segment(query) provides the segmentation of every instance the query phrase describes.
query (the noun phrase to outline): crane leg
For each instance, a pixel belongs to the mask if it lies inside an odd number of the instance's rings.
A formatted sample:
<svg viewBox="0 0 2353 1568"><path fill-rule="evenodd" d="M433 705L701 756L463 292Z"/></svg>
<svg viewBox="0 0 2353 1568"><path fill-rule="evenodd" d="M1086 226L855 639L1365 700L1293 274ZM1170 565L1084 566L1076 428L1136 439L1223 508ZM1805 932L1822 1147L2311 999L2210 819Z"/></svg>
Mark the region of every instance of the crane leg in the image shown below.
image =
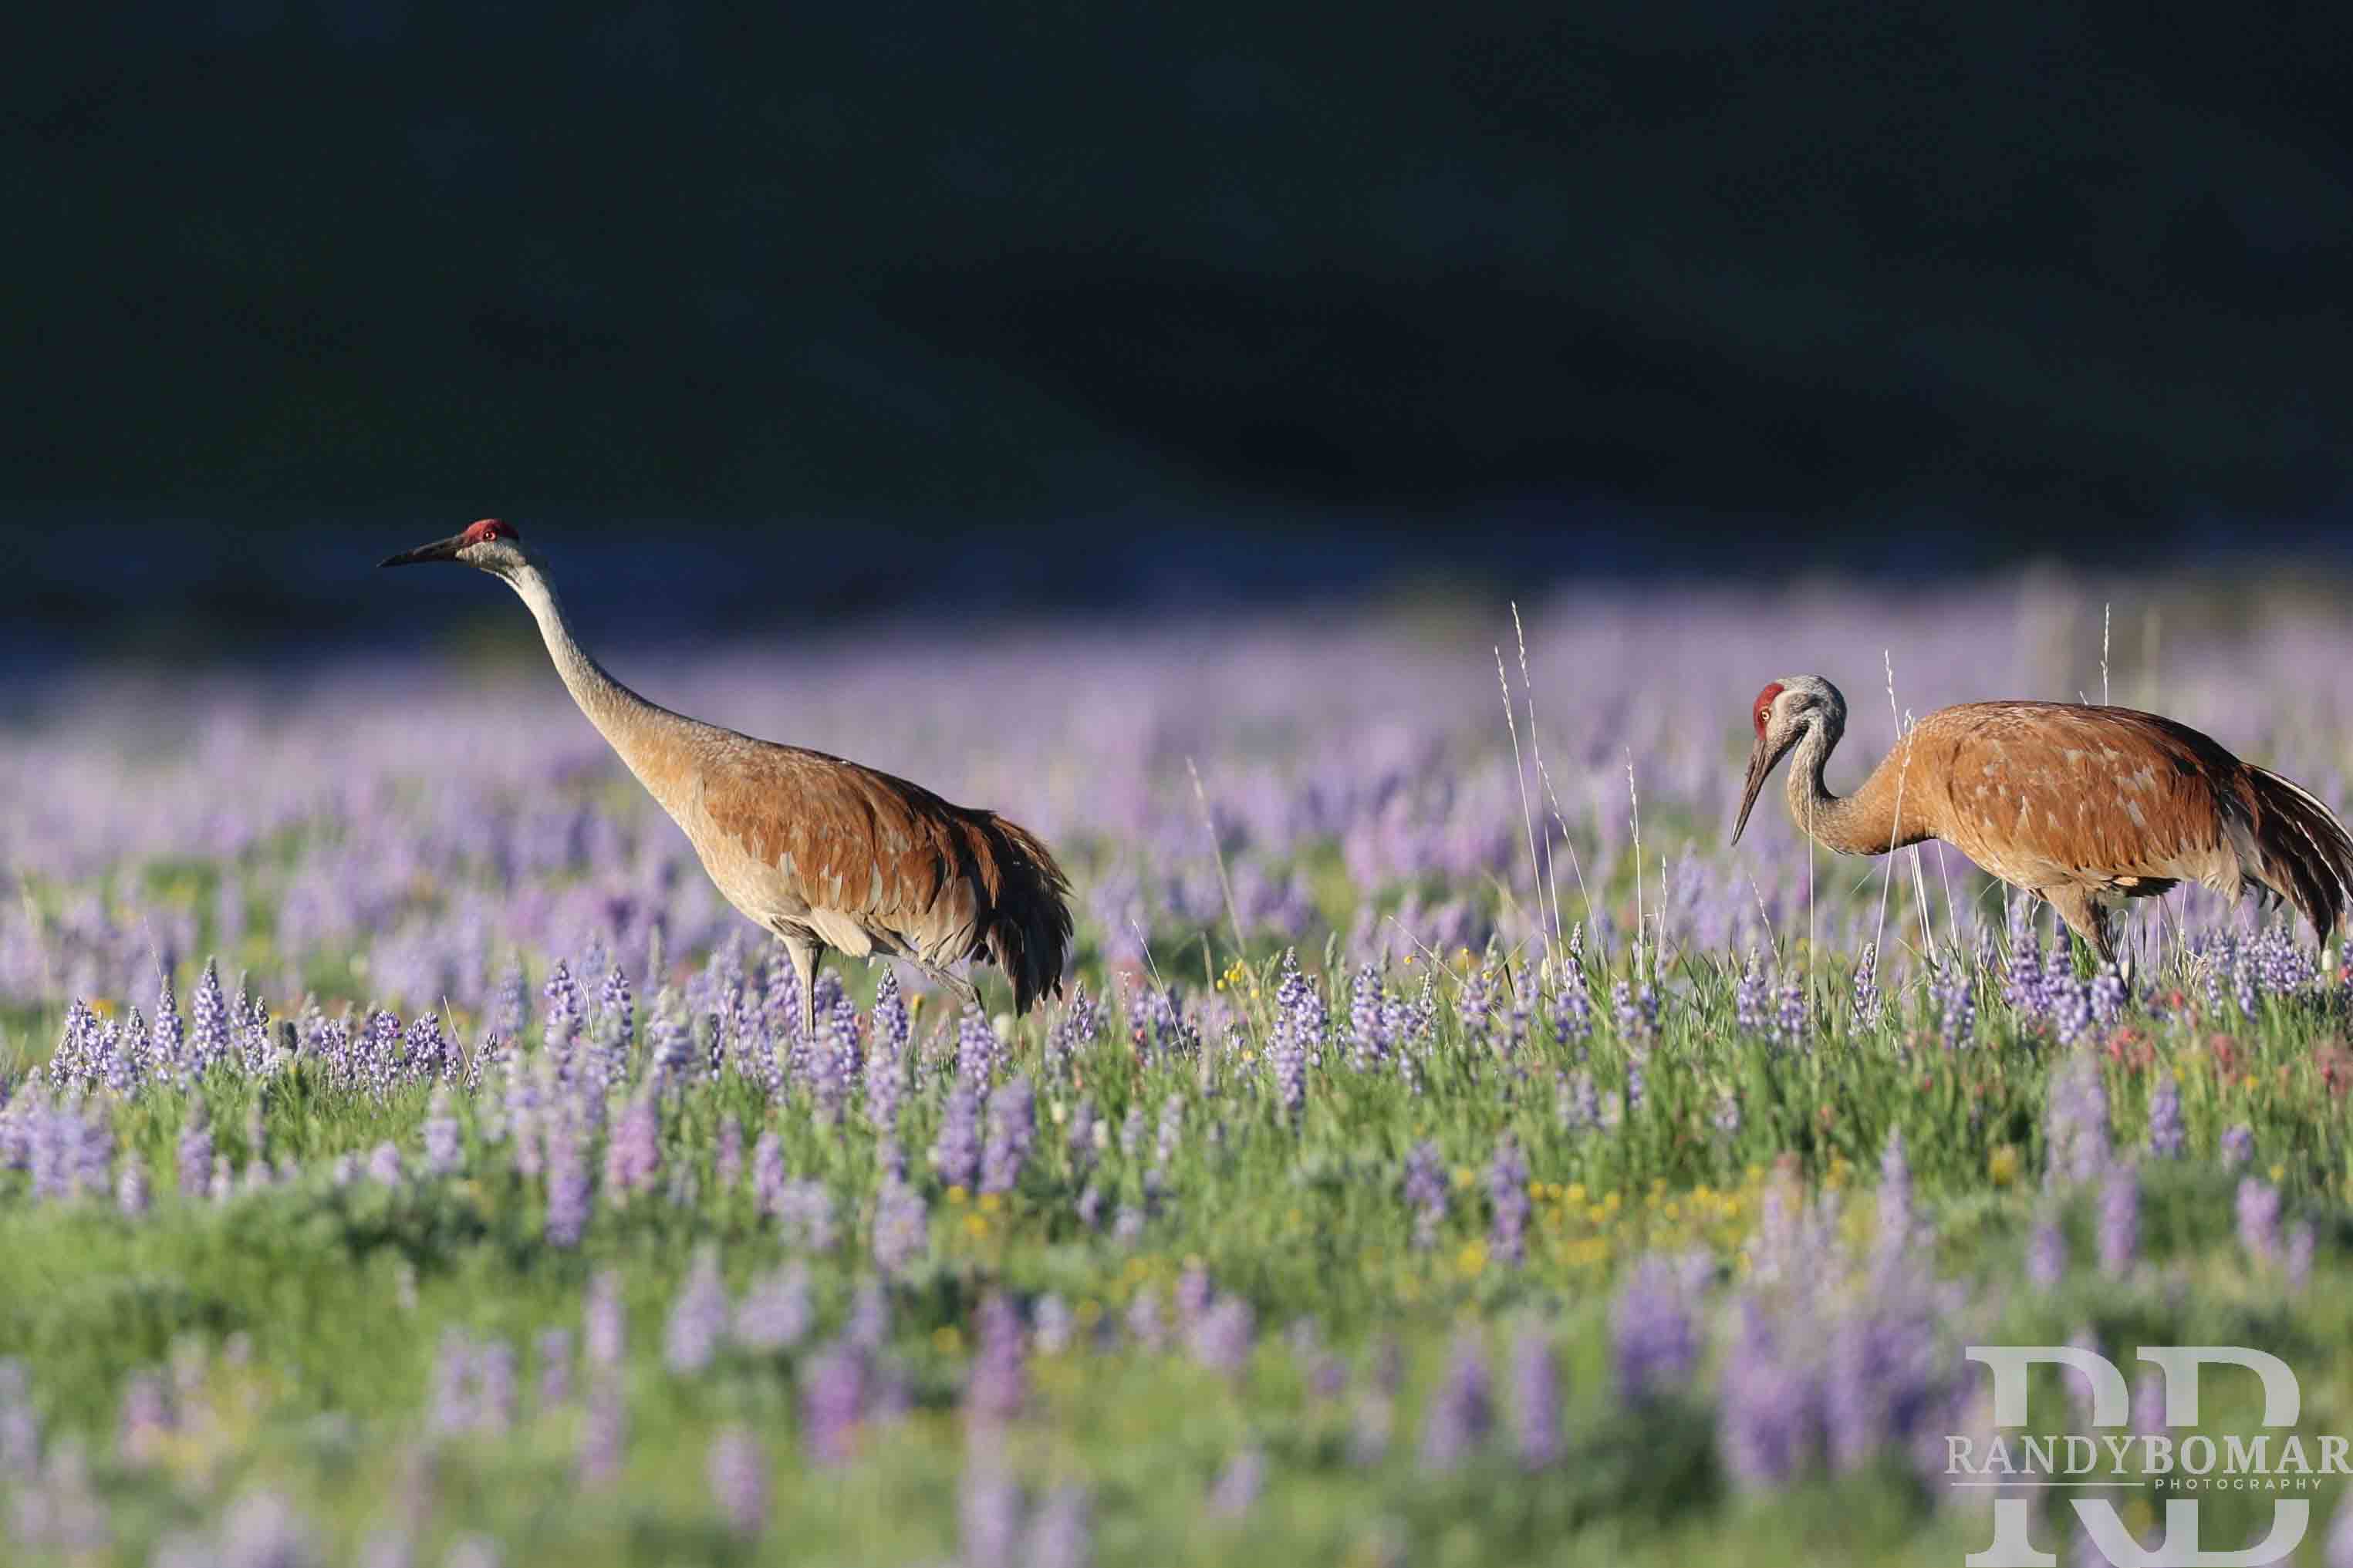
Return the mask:
<svg viewBox="0 0 2353 1568"><path fill-rule="evenodd" d="M2116 944L2110 910L2084 888L2064 886L2040 890L2068 926L2094 950L2102 963L2113 963L2116 958Z"/></svg>
<svg viewBox="0 0 2353 1568"><path fill-rule="evenodd" d="M916 959L917 967L929 977L948 988L967 1006L978 1006L980 1000L976 986L972 981L938 966Z"/></svg>
<svg viewBox="0 0 2353 1568"><path fill-rule="evenodd" d="M815 1038L814 983L818 967L824 954L824 944L807 934L780 929L778 933L793 963L798 982L801 1039L806 1043L813 1043Z"/></svg>

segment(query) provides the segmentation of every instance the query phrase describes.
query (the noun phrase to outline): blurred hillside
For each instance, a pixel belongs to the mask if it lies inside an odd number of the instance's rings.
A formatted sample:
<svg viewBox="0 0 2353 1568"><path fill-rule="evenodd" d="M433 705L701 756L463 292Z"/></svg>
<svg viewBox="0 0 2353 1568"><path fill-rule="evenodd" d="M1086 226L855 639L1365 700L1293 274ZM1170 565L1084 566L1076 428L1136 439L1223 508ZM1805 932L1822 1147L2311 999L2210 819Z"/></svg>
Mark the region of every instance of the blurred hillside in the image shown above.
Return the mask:
<svg viewBox="0 0 2353 1568"><path fill-rule="evenodd" d="M337 521L404 533L493 510L593 530L712 523L696 548L807 583L814 612L897 595L912 576L1058 599L1332 570L1343 586L1435 563L1549 575L1589 564L1751 567L1828 559L1972 566L2025 552L2147 556L2216 538L2322 539L2343 506L2353 412L2353 197L2342 8L1769 4L1315 7L458 5L397 0L223 0L57 14L0 68L16 243L5 253L0 510L18 563L0 607L136 622L136 607L56 537L90 526L245 534ZM273 593L256 614L319 614Z"/></svg>

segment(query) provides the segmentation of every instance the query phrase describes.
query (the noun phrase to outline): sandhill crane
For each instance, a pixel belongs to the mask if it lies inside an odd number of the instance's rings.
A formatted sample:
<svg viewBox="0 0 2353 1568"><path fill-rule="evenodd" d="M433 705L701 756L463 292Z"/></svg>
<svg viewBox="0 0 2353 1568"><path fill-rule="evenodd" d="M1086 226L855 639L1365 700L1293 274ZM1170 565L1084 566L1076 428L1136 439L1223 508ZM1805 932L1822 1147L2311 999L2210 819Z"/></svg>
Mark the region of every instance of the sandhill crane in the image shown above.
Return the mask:
<svg viewBox="0 0 2353 1568"><path fill-rule="evenodd" d="M2043 898L2105 961L2116 958L2110 912L2126 899L2159 895L2188 879L2235 899L2250 884L2295 904L2326 945L2353 891L2353 840L2334 814L2310 793L2278 774L2242 762L2208 736L2168 719L2130 709L2033 701L1977 701L1930 712L1845 799L1827 793L1822 769L1843 732L1847 709L1838 689L1820 676L1788 676L1763 687L1752 707L1753 744L1733 841L1736 843L1765 781L1786 754L1797 752L1785 787L1794 821L1818 843L1839 853L1876 856L1934 837L1953 845L1997 879Z"/></svg>
<svg viewBox="0 0 2353 1568"><path fill-rule="evenodd" d="M616 680L578 646L541 563L510 523L484 518L456 535L383 560L381 567L456 561L504 580L532 610L556 669L576 704L640 783L682 828L718 889L741 912L781 939L798 974L802 1037L814 1037L814 975L828 948L850 956L890 955L913 963L973 1003L975 986L944 966L964 960L990 959L1011 979L1018 1013L1043 993L1058 993L1071 927L1066 879L1046 846L1026 829L989 811L955 805L914 784L834 756L765 742L682 716L649 701Z"/></svg>

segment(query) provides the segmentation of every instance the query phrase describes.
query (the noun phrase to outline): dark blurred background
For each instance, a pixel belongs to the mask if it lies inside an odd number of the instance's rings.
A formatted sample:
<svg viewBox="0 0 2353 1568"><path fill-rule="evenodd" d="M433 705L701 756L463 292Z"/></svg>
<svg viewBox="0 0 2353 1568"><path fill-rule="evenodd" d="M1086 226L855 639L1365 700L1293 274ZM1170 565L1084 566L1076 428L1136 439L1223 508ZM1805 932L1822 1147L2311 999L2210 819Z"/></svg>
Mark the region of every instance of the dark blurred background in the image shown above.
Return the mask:
<svg viewBox="0 0 2353 1568"><path fill-rule="evenodd" d="M629 608L644 629L782 626L928 604L1095 608L1653 570L1962 572L2040 554L2147 565L2272 550L2334 565L2353 426L2353 132L2345 6L1678 2L1577 5L446 5L389 0L153 2L51 12L5 53L5 418L0 418L0 652L191 647L393 626L415 611L363 577L375 556L497 512L563 545L575 587Z"/></svg>

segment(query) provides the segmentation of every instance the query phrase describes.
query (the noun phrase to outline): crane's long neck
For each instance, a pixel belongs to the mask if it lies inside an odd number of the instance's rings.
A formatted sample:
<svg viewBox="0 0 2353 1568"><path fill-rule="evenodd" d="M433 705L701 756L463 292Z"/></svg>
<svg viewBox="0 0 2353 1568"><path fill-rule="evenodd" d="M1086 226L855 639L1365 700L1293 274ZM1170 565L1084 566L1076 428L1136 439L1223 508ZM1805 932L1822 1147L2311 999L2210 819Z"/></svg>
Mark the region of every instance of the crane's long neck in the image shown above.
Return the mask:
<svg viewBox="0 0 2353 1568"><path fill-rule="evenodd" d="M526 564L506 575L505 579L532 611L555 668L578 707L646 788L674 815L678 808L672 799L682 759L675 743L691 721L646 700L613 678L577 643L552 584L535 564Z"/></svg>
<svg viewBox="0 0 2353 1568"><path fill-rule="evenodd" d="M1853 795L1843 798L1831 795L1824 782L1824 769L1841 734L1818 720L1810 723L1793 753L1785 788L1788 807L1798 826L1820 844L1839 853L1876 856L1929 837L1924 816L1925 792L1915 791L1908 802L1902 800L1903 769L1890 765L1902 754L1902 747L1875 771Z"/></svg>

